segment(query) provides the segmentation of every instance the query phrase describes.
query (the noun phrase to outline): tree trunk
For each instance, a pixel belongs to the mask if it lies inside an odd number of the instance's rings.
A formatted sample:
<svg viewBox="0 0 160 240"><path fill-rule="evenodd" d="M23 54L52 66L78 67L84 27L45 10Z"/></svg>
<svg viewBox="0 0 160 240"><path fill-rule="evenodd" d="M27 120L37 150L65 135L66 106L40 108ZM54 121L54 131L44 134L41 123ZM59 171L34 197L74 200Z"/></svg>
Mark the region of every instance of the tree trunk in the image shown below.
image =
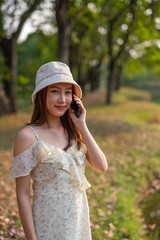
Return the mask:
<svg viewBox="0 0 160 240"><path fill-rule="evenodd" d="M115 69L117 65L120 58L124 52L125 51L125 47L128 41L131 31L133 24L135 20L135 14L136 8L135 8L137 4L137 0L130 0L128 6L127 4L125 8L123 8L119 11L113 17L109 19L107 33L107 40L108 52L109 60L108 69L107 88L106 99L106 103L109 104L111 103L112 93L113 88L115 83L114 80L114 75ZM114 37L113 30L115 31L115 29L114 27L119 19L119 18L127 9L128 8L129 9L129 13L130 13L132 17L128 25L128 28L126 32L124 33L123 38L123 44L119 46L117 51L118 52L114 53L115 44L114 46L115 41ZM121 78L117 78L117 87L119 87L120 79Z"/></svg>
<svg viewBox="0 0 160 240"><path fill-rule="evenodd" d="M4 93L9 101L9 102L9 112L13 113L17 111L16 98L16 93L17 71L17 53L16 48L17 44L17 40L26 21L35 10L36 8L43 0L36 0L32 1L32 4L28 2L28 7L26 11L20 15L19 10L17 16L17 10L21 4L21 2L17 1L13 1L13 3L8 2L8 10L11 6L12 8L11 16L9 12L2 12L2 9L0 9L1 20L2 20L2 16L6 14L13 18L13 20L18 18L15 17L18 16L19 18L19 23L16 30L12 32L13 29L9 29L7 30L2 28L4 27L2 23L1 24L0 46L2 54L4 61L4 68L2 71L6 73L4 75L2 72L2 81L3 89L1 92L4 97ZM0 99L3 110L5 109L4 105L7 104L8 101L1 101ZM10 38L7 38L7 32L8 31L13 34L11 34ZM6 110L7 108L8 106L6 106ZM0 97L1 99L1 94Z"/></svg>
<svg viewBox="0 0 160 240"><path fill-rule="evenodd" d="M77 73L78 77L77 75L78 80L78 84L79 84L82 90L83 93L85 90L85 86L86 82L83 75L83 71L82 64L80 63L78 64L77 65L77 71L78 75Z"/></svg>
<svg viewBox="0 0 160 240"><path fill-rule="evenodd" d="M70 48L70 35L71 33L70 26L69 22L67 18L67 12L68 8L69 0L56 0L56 17L58 29L58 59L61 61L67 63L65 64L69 64Z"/></svg>
<svg viewBox="0 0 160 240"><path fill-rule="evenodd" d="M113 63L110 63L108 67L108 75L107 80L107 84L106 88L107 86L106 93L106 102L107 104L111 104L112 98L113 84L114 69L114 67Z"/></svg>
<svg viewBox="0 0 160 240"><path fill-rule="evenodd" d="M9 99L7 98L5 93L3 89L0 89L0 115L2 115L8 113L9 113Z"/></svg>
<svg viewBox="0 0 160 240"><path fill-rule="evenodd" d="M102 59L100 59L97 65L92 67L90 67L88 75L88 77L90 81L90 90L93 91L94 91L99 88L100 84L100 71L101 67Z"/></svg>
<svg viewBox="0 0 160 240"><path fill-rule="evenodd" d="M112 96L112 79L110 75L109 75L107 79L107 89L106 94L107 92L106 97L106 102L107 104L111 104Z"/></svg>
<svg viewBox="0 0 160 240"><path fill-rule="evenodd" d="M16 98L16 84L17 74L16 67L17 61L16 44L16 40L12 39L4 39L1 41L3 54L5 61L5 67L7 68L8 76L7 75L3 76L2 82L3 84L3 88L6 96L7 96L9 104L9 112L14 113L17 111Z"/></svg>
<svg viewBox="0 0 160 240"><path fill-rule="evenodd" d="M119 64L116 69L114 77L114 90L117 91L120 89L120 85L122 72L123 69L122 64Z"/></svg>

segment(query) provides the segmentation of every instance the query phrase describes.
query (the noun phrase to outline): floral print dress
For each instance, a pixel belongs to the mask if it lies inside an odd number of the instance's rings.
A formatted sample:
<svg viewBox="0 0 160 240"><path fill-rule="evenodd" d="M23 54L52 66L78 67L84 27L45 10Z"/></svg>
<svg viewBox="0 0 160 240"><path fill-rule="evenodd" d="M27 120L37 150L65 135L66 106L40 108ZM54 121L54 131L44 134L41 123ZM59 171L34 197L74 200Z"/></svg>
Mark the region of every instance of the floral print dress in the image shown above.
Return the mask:
<svg viewBox="0 0 160 240"><path fill-rule="evenodd" d="M84 144L79 151L77 145L73 144L66 152L40 139L37 135L34 129L30 127L33 131L37 140L32 146L20 154L14 157L11 172L11 178L14 178L24 176L31 174L33 182L33 187L34 197L32 206L33 216L37 240L91 240L91 234L88 203L86 195L86 191L90 186L84 174L86 157L86 149Z"/></svg>

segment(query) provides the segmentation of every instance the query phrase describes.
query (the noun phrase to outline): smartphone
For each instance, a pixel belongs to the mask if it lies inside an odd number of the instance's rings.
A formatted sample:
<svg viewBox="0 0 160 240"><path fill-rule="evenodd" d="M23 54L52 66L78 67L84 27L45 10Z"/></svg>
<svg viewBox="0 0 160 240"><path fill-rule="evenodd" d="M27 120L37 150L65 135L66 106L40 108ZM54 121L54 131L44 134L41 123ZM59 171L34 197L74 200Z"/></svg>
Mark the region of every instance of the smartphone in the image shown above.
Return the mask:
<svg viewBox="0 0 160 240"><path fill-rule="evenodd" d="M73 109L76 116L78 119L80 116L80 107L76 102L73 97L73 100L71 104L71 108Z"/></svg>

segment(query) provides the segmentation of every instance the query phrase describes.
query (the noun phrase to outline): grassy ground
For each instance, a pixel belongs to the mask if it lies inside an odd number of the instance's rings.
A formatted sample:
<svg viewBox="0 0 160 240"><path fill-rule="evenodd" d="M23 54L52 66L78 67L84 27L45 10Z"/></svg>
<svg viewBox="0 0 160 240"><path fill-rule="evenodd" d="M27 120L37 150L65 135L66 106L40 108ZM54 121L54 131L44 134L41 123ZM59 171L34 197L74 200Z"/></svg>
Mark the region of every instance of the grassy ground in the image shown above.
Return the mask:
<svg viewBox="0 0 160 240"><path fill-rule="evenodd" d="M158 103L152 101L152 96L147 92L138 90L131 88L123 88L119 93L114 96L114 103L110 106L103 105L104 92L102 91L84 97L84 102L87 108L87 120L90 130L108 158L109 168L107 172L102 174L94 172L92 169L86 168L86 174L88 179L92 186L87 192L89 202L93 236L93 240L105 240L109 239L118 240L157 240L160 233L158 223L160 219L159 191L160 187L160 166L159 162L160 156L160 147L159 143L160 135L160 107ZM21 113L14 115L9 115L0 118L0 137L1 141L0 148L0 192L0 240L7 239L24 239L21 232L21 226L19 221L15 198L14 185L13 181L8 180L8 173L10 168L12 155L11 150L17 130L23 126L23 123L29 120L29 113ZM157 229L157 238L155 233Z"/></svg>

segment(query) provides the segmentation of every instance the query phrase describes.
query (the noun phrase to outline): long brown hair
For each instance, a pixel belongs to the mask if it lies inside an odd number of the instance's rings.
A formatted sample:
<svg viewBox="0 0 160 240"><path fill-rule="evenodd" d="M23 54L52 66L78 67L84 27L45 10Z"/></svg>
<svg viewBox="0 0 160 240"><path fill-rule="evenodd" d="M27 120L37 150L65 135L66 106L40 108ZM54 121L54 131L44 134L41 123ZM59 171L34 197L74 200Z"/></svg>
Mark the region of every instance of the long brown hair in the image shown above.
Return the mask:
<svg viewBox="0 0 160 240"><path fill-rule="evenodd" d="M30 123L27 123L27 125L31 125L31 124L35 125L40 126L47 122L47 114L46 103L47 91L47 87L37 93L36 95L34 107L32 114ZM82 137L80 133L75 126L71 119L69 115L69 111L67 110L64 115L60 118L62 125L64 129L67 134L68 138L68 143L64 150L65 152L71 145L71 143L73 140L77 142L78 149L80 149L81 146L83 141Z"/></svg>

